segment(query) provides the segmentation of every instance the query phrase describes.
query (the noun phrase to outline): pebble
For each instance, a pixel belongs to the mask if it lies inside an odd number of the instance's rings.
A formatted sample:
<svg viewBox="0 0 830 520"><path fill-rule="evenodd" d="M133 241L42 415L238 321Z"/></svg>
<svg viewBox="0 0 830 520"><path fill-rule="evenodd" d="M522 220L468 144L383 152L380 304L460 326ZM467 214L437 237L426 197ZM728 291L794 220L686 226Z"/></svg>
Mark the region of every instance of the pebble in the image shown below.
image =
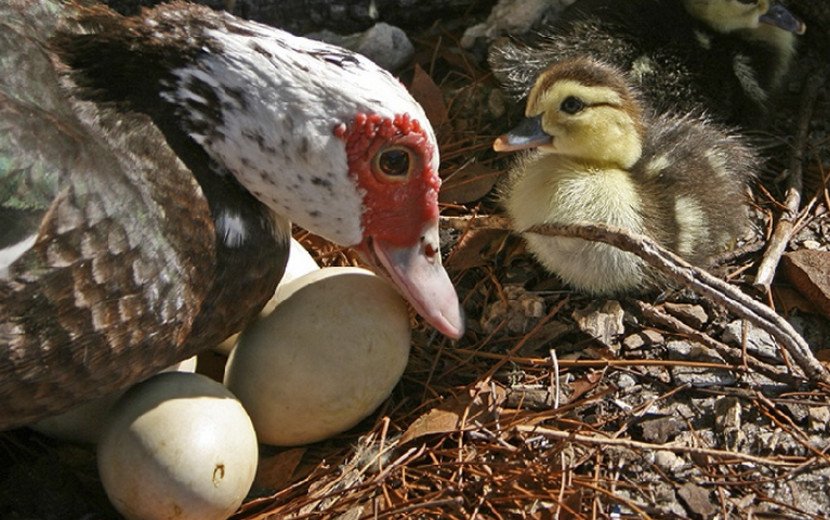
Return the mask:
<svg viewBox="0 0 830 520"><path fill-rule="evenodd" d="M719 509L712 501L710 492L705 488L692 483L687 483L679 488L677 493L690 511L697 516L706 519L713 518Z"/></svg>
<svg viewBox="0 0 830 520"><path fill-rule="evenodd" d="M660 450L655 453L655 459L654 461L657 466L663 470L670 473L675 473L686 464L684 460L673 453L673 452L665 450Z"/></svg>
<svg viewBox="0 0 830 520"><path fill-rule="evenodd" d="M709 318L705 310L699 305L679 303L665 303L664 308L668 313L679 319L686 324L694 328L699 330L708 322Z"/></svg>
<svg viewBox="0 0 830 520"><path fill-rule="evenodd" d="M500 0L492 9L486 21L468 28L463 35L460 41L461 46L468 49L474 46L478 38L484 38L491 40L505 33L514 34L521 34L527 32L530 28L543 14L551 5L551 0Z"/></svg>
<svg viewBox="0 0 830 520"><path fill-rule="evenodd" d="M344 47L364 55L383 68L393 72L403 67L410 60L414 53L414 47L405 32L401 29L383 22L379 22L364 32L343 36L327 30L308 34L307 37Z"/></svg>
<svg viewBox="0 0 830 520"><path fill-rule="evenodd" d="M830 430L830 406L814 406L809 408L808 415L808 428L814 432L821 432Z"/></svg>
<svg viewBox="0 0 830 520"><path fill-rule="evenodd" d="M657 331L650 329L646 329L637 333L629 335L624 339L623 343L625 347L631 350L635 350L644 347L659 345L664 343L664 337Z"/></svg>
<svg viewBox="0 0 830 520"><path fill-rule="evenodd" d="M590 336L596 339L608 347L613 347L617 346L617 337L624 333L624 326L623 322L624 312L619 302L615 300L607 300L598 309L594 303L583 309L578 309L573 312L572 316L580 330Z"/></svg>
<svg viewBox="0 0 830 520"><path fill-rule="evenodd" d="M623 373L618 376L617 383L618 388L622 389L626 389L634 387L637 383L637 381L631 374Z"/></svg>
<svg viewBox="0 0 830 520"><path fill-rule="evenodd" d="M772 361L783 362L778 348L772 336L767 332L748 323L747 344L747 351L752 354L763 358L768 361ZM740 348L742 344L742 328L743 320L738 319L733 321L727 325L722 336L724 342L728 343Z"/></svg>
<svg viewBox="0 0 830 520"><path fill-rule="evenodd" d="M726 386L735 384L737 379L729 370L679 366L670 368L675 384L687 384L697 387ZM666 346L669 353L670 359L720 363L724 363L723 359L714 351L698 343L677 340L668 342Z"/></svg>

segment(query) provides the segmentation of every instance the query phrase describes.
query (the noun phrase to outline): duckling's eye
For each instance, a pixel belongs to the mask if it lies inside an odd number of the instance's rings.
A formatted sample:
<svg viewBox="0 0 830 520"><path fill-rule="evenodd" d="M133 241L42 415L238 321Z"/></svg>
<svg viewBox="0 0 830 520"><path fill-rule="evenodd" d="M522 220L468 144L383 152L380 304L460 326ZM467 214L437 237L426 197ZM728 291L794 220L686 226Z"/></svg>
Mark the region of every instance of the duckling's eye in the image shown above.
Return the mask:
<svg viewBox="0 0 830 520"><path fill-rule="evenodd" d="M578 98L573 96L569 96L564 99L560 105L560 110L571 115L575 114L580 111L584 108L584 103Z"/></svg>
<svg viewBox="0 0 830 520"><path fill-rule="evenodd" d="M375 159L376 165L376 171L382 175L393 180L402 180L408 175L412 161L410 156L412 152L403 148L389 148L378 154Z"/></svg>

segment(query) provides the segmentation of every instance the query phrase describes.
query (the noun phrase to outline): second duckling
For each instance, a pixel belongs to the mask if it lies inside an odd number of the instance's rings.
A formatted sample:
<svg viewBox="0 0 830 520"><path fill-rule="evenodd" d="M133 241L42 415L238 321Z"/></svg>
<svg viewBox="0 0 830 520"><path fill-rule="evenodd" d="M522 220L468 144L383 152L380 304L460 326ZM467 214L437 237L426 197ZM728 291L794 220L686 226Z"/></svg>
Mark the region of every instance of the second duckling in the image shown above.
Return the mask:
<svg viewBox="0 0 830 520"><path fill-rule="evenodd" d="M796 34L804 33L805 25L781 5L764 0L577 0L564 11L558 19L524 44L508 41L492 46L489 59L493 73L507 92L517 98L523 97L531 87L538 73L553 62L583 56L605 60L625 70L652 105L686 111L703 110L722 121L752 126L763 121L795 53Z"/></svg>
<svg viewBox="0 0 830 520"><path fill-rule="evenodd" d="M539 224L600 223L622 227L647 236L696 265L706 266L708 259L732 246L747 228L748 185L758 165L758 158L740 137L698 116L648 115L622 71L587 57L558 62L542 72L530 91L523 123L494 142L495 151L534 150L517 161L503 188L503 202L516 230L522 231ZM660 285L661 277L636 256L606 244L565 237L552 237L527 233L525 237L530 250L546 268L580 291L598 295L638 292Z"/></svg>

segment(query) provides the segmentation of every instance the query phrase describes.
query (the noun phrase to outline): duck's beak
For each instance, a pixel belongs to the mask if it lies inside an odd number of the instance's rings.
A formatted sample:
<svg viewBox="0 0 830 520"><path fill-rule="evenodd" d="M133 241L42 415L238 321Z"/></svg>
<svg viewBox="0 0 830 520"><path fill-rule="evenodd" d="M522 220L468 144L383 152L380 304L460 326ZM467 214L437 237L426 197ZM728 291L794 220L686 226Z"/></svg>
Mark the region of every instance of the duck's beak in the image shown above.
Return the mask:
<svg viewBox="0 0 830 520"><path fill-rule="evenodd" d="M542 123L542 114L536 116L525 118L519 125L508 132L498 137L493 144L493 149L498 152L508 152L538 147L539 146L551 144L553 138L543 130Z"/></svg>
<svg viewBox="0 0 830 520"><path fill-rule="evenodd" d="M773 4L766 13L759 18L760 22L769 24L790 32L800 35L805 33L806 29L805 23L798 18L783 6L779 4Z"/></svg>
<svg viewBox="0 0 830 520"><path fill-rule="evenodd" d="M438 221L427 223L424 229L419 242L413 246L398 246L376 239L363 243L358 249L370 263L380 263L383 269L402 294L425 320L443 334L454 339L459 339L464 333L465 328L463 311L454 288L441 262Z"/></svg>

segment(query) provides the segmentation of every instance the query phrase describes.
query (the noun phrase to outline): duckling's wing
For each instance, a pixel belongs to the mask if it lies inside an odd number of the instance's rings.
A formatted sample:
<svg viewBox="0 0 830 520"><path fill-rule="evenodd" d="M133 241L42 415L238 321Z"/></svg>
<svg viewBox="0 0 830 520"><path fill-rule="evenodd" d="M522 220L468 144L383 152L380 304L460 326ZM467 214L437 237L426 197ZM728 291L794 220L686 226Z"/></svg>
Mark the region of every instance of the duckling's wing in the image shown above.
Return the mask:
<svg viewBox="0 0 830 520"><path fill-rule="evenodd" d="M24 423L46 412L62 410L83 396L90 398L148 375L179 357L215 275L215 231L206 199L190 171L165 144L162 134L144 116L121 113L68 97L65 84L43 42L50 32L59 15L55 4L14 0L0 8L0 198L0 247L6 255L0 264L0 429Z"/></svg>
<svg viewBox="0 0 830 520"><path fill-rule="evenodd" d="M721 252L743 234L749 225L747 210L749 184L758 170L760 160L744 137L735 132L695 115L663 116L649 120L642 158L633 169L634 180L642 186L644 206L651 228L649 232L665 245L693 263L704 266L707 259Z"/></svg>

